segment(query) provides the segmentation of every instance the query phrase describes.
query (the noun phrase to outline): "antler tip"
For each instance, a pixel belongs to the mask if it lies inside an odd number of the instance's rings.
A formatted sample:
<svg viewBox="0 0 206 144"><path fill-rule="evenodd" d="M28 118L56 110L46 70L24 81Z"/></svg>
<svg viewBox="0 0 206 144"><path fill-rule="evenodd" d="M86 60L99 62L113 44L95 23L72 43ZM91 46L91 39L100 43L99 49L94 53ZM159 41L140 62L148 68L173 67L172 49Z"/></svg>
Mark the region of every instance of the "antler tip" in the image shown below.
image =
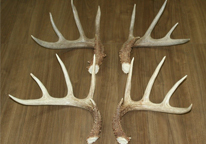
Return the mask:
<svg viewBox="0 0 206 144"><path fill-rule="evenodd" d="M187 76L186 74L183 78L185 78L183 79L187 78Z"/></svg>
<svg viewBox="0 0 206 144"><path fill-rule="evenodd" d="M164 56L163 58L165 61L166 57L166 56Z"/></svg>
<svg viewBox="0 0 206 144"><path fill-rule="evenodd" d="M188 106L189 112L192 108L193 104L190 104L189 108Z"/></svg>
<svg viewBox="0 0 206 144"><path fill-rule="evenodd" d="M190 38L184 40L187 42L190 41Z"/></svg>
<svg viewBox="0 0 206 144"><path fill-rule="evenodd" d="M98 11L101 12L100 6L98 4Z"/></svg>
<svg viewBox="0 0 206 144"><path fill-rule="evenodd" d="M52 17L52 13L50 12L49 11L50 19Z"/></svg>
<svg viewBox="0 0 206 144"><path fill-rule="evenodd" d="M57 53L55 54L57 58L59 58L58 54Z"/></svg>
<svg viewBox="0 0 206 144"><path fill-rule="evenodd" d="M184 108L184 110L181 114L187 113L191 111L193 104L189 104L191 105L187 108Z"/></svg>
<svg viewBox="0 0 206 144"><path fill-rule="evenodd" d="M9 94L8 95L11 99L13 96Z"/></svg>
<svg viewBox="0 0 206 144"><path fill-rule="evenodd" d="M32 35L31 34L32 39L38 43L38 39Z"/></svg>
<svg viewBox="0 0 206 144"><path fill-rule="evenodd" d="M22 100L15 97L9 94L9 97L14 100L14 101L24 105L26 105Z"/></svg>
<svg viewBox="0 0 206 144"><path fill-rule="evenodd" d="M161 61L160 64L163 64L166 58L166 56L164 56Z"/></svg>

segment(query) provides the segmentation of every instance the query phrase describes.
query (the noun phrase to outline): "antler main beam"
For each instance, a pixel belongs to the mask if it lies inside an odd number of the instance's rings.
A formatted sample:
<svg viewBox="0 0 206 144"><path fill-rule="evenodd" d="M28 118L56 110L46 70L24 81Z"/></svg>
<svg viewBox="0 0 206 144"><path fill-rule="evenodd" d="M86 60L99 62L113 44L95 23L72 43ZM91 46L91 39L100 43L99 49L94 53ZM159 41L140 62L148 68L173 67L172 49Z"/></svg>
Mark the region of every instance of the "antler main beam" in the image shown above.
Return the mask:
<svg viewBox="0 0 206 144"><path fill-rule="evenodd" d="M122 63L122 69L124 73L128 73L129 71L131 59L130 58L130 53L132 49L132 47L148 47L167 46L171 46L181 44L183 44L189 41L191 39L172 39L171 36L172 33L178 24L178 23L175 24L165 36L165 37L158 39L153 39L151 36L151 34L153 30L160 18L165 8L167 1L168 0L165 0L165 1L158 13L154 19L146 32L143 37L134 37L133 33L134 27L135 18L136 8L136 4L134 5L133 12L131 17L131 21L130 26L128 39L123 45L121 49L119 54L121 63Z"/></svg>
<svg viewBox="0 0 206 144"><path fill-rule="evenodd" d="M94 52L96 56L96 69L95 73L97 73L99 70L99 65L101 65L104 57L106 56L104 53L104 47L101 42L100 37L100 23L101 11L99 5L97 11L95 23L95 38L91 39L90 39L86 37L80 21L79 18L76 8L73 3L73 0L71 0L71 4L74 17L77 27L79 31L80 35L79 39L71 41L70 40L66 40L59 30L58 29L55 24L51 12L50 15L50 20L53 28L58 37L59 38L57 42L47 42L34 37L32 34L31 36L33 39L35 41L40 45L46 48L55 49L60 49L79 48L83 48L81 47L90 48L94 48ZM88 68L90 73L92 73L93 66L92 65L92 61L90 65Z"/></svg>
<svg viewBox="0 0 206 144"><path fill-rule="evenodd" d="M133 64L134 58L132 59L131 64L131 65L128 76L125 90L124 99L122 98L117 108L117 110L113 118L113 124L112 122L113 129L116 139L119 144L127 144L130 140L131 138L127 136L126 135L123 130L120 121L121 119L127 112L137 110L144 110L160 112L176 114L182 114L186 113L190 111L192 107L192 103L188 108L182 108L174 107L170 106L169 101L172 95L181 83L185 80L187 76L185 76L182 78L177 82L175 84L169 91L166 95L163 101L159 104L153 103L149 100L150 93L155 80L165 60L165 56L155 70L151 78L150 79L143 96L141 100L139 101L134 101L132 100L130 95L131 89L131 82L132 76Z"/></svg>
<svg viewBox="0 0 206 144"><path fill-rule="evenodd" d="M93 127L87 139L87 143L90 144L94 143L99 137L99 135L101 131L101 116L99 111L93 99L93 97L95 89L95 65L96 59L94 54L93 66L94 68L92 72L92 75L90 88L88 96L84 99L79 99L74 96L73 91L72 85L67 71L65 66L61 60L58 55L56 55L61 67L65 78L67 89L67 94L65 97L61 98L57 98L51 97L47 90L40 80L32 74L31 75L32 77L36 82L39 86L42 91L42 97L38 99L25 100L17 98L11 95L9 95L13 100L21 104L26 105L59 105L72 106L82 108L88 110L92 115L94 119Z"/></svg>

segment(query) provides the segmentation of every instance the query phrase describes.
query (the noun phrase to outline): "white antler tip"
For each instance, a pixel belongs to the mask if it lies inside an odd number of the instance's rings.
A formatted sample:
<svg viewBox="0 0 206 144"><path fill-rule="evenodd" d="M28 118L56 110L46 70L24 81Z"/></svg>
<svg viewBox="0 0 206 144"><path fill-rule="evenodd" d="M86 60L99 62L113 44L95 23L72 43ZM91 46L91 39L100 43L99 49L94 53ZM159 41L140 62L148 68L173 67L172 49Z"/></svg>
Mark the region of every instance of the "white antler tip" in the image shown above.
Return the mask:
<svg viewBox="0 0 206 144"><path fill-rule="evenodd" d="M58 54L55 54L57 58L58 60L59 58Z"/></svg>
<svg viewBox="0 0 206 144"><path fill-rule="evenodd" d="M189 111L192 109L193 104L192 104L188 107Z"/></svg>
<svg viewBox="0 0 206 144"><path fill-rule="evenodd" d="M39 44L40 44L40 40L35 37L32 35L31 34L32 39L38 43Z"/></svg>
<svg viewBox="0 0 206 144"><path fill-rule="evenodd" d="M13 96L9 94L8 95L11 99Z"/></svg>
<svg viewBox="0 0 206 144"><path fill-rule="evenodd" d="M50 19L52 19L52 14L53 13L49 12Z"/></svg>
<svg viewBox="0 0 206 144"><path fill-rule="evenodd" d="M101 11L99 4L98 6L98 11Z"/></svg>
<svg viewBox="0 0 206 144"><path fill-rule="evenodd" d="M30 76L34 77L35 76L31 73L30 72Z"/></svg>
<svg viewBox="0 0 206 144"><path fill-rule="evenodd" d="M162 65L164 62L166 58L166 56L164 56L161 61L160 64Z"/></svg>
<svg viewBox="0 0 206 144"><path fill-rule="evenodd" d="M184 81L187 77L187 75L186 75L179 80L180 83Z"/></svg>
<svg viewBox="0 0 206 144"><path fill-rule="evenodd" d="M38 39L32 35L31 34L32 39L36 41L38 41Z"/></svg>

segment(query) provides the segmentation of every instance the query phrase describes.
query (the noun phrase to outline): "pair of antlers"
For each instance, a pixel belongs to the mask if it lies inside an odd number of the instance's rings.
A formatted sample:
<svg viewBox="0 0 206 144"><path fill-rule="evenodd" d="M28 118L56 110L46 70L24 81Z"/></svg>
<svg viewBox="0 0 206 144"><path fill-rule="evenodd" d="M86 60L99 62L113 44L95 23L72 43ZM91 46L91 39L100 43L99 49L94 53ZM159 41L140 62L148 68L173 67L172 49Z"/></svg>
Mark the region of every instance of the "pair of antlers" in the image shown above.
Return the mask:
<svg viewBox="0 0 206 144"><path fill-rule="evenodd" d="M122 98L118 106L115 114L113 120L112 125L114 133L118 143L123 144L127 144L131 138L126 136L121 126L120 120L127 112L137 110L149 110L153 111L169 113L182 114L190 111L192 106L191 104L188 108L179 108L173 107L169 105L169 100L172 95L181 83L185 80L187 76L184 77L177 82L166 95L162 103L158 104L153 103L149 100L149 96L154 82L164 62L165 56L162 60L157 67L150 80L145 91L143 98L139 101L133 101L130 95L133 64L134 58L130 61L130 54L132 47L136 47L167 46L181 44L185 43L189 41L189 39L171 39L170 36L173 31L177 25L173 26L171 30L166 34L166 36L160 39L155 39L151 38L151 33L163 12L166 5L167 0L166 0L144 36L141 38L133 36L133 32L135 17L136 5L134 5L131 21L128 40L124 43L120 51L120 60L122 64L122 68L123 72L128 73L128 76L125 91L124 99ZM67 71L65 66L59 57L56 55L62 69L65 79L68 91L66 96L62 98L57 98L51 97L45 87L38 78L31 74L32 78L36 81L42 91L42 97L38 99L32 100L23 100L9 95L13 100L21 104L28 105L59 105L72 106L82 108L88 110L92 115L94 119L93 127L87 139L87 143L90 144L94 143L99 137L101 129L101 116L99 111L93 99L95 88L95 75L98 71L103 59L106 55L104 53L104 48L101 42L99 37L100 19L101 14L99 6L96 17L95 30L95 38L89 40L85 35L80 22L77 11L73 3L73 0L71 0L71 4L75 20L81 37L77 40L71 41L65 39L59 31L56 26L54 22L51 13L50 15L50 19L54 30L60 39L56 42L46 42L38 39L32 36L33 39L39 44L44 47L54 49L64 49L68 48L89 47L94 47L94 56L92 61L89 67L89 71L92 75L90 88L88 96L84 99L79 99L74 96L71 82Z"/></svg>

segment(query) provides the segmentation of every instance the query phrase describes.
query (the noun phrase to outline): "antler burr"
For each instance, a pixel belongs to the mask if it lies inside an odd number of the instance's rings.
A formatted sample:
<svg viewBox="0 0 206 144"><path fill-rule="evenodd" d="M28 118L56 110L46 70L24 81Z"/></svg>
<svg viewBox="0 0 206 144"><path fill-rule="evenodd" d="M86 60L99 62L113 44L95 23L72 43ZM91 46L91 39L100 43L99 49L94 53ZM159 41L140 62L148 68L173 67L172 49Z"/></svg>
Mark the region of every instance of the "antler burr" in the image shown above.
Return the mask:
<svg viewBox="0 0 206 144"><path fill-rule="evenodd" d="M83 48L81 47L88 48L94 48L94 53L96 56L96 60L95 69L96 69L95 73L97 73L99 70L99 65L101 65L103 60L103 59L106 55L104 52L104 47L101 42L100 37L100 21L101 13L99 5L98 7L95 23L95 37L92 39L90 39L86 37L80 21L79 18L76 8L73 3L73 0L71 0L71 4L74 17L77 27L79 31L80 35L79 39L71 41L72 40L66 40L56 26L53 20L52 14L50 12L50 20L53 28L59 39L57 42L47 42L34 37L34 36L30 35L33 39L35 41L40 45L46 48L53 49L62 49L79 48ZM91 60L90 65L88 68L89 73L92 73L93 65L92 67L92 62Z"/></svg>
<svg viewBox="0 0 206 144"><path fill-rule="evenodd" d="M9 95L13 100L21 104L26 105L61 105L77 107L85 109L89 111L92 115L94 120L93 127L87 139L87 143L90 144L94 143L99 137L99 135L101 131L101 116L99 111L93 99L93 97L95 89L95 61L96 63L95 54L93 60L93 64L94 70L93 68L91 82L89 93L87 97L83 99L79 99L74 96L73 91L72 85L67 71L65 66L61 60L58 55L56 55L61 67L65 78L67 89L67 94L65 97L61 98L55 98L51 96L50 95L45 87L39 79L32 74L31 73L32 78L36 81L42 91L42 97L38 99L35 99L25 100L17 98L11 95Z"/></svg>
<svg viewBox="0 0 206 144"><path fill-rule="evenodd" d="M122 70L124 73L128 73L129 72L131 59L130 58L130 53L132 49L132 47L149 47L166 46L170 46L174 45L183 44L189 41L191 39L173 39L170 37L172 33L178 24L178 23L175 24L165 36L165 37L158 39L153 39L151 36L151 34L154 28L161 16L165 8L167 1L168 0L165 0L165 1L158 13L154 19L146 32L143 37L134 37L133 33L135 18L136 8L136 4L134 5L133 12L131 17L131 21L129 30L129 34L128 39L123 45L119 53L121 64L122 62Z"/></svg>
<svg viewBox="0 0 206 144"><path fill-rule="evenodd" d="M158 104L154 103L149 100L150 93L155 80L164 62L165 58L166 57L164 57L155 70L151 78L150 79L143 96L141 100L137 101L133 101L131 98L130 94L131 90L131 85L132 73L134 57L133 60L132 58L131 65L128 76L125 91L124 98L121 99L120 103L119 103L115 114L113 118L113 124L112 122L113 130L114 134L118 143L121 144L127 144L130 140L131 138L127 136L126 135L123 130L120 121L123 116L128 112L131 111L140 110L144 110L160 112L175 114L182 114L186 113L190 111L192 107L192 103L188 108L184 108L172 107L169 103L170 98L175 91L181 83L185 80L187 76L185 76L182 78L177 82L175 84L169 91L162 102Z"/></svg>

